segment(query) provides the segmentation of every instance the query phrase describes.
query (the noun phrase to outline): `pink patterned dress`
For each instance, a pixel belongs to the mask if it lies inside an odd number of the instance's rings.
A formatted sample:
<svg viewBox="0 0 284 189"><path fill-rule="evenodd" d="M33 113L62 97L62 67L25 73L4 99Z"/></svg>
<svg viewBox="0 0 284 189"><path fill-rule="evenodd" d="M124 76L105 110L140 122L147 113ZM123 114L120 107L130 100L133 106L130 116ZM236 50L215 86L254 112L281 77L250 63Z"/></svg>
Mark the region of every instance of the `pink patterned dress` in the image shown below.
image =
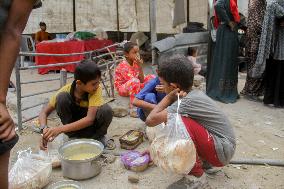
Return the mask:
<svg viewBox="0 0 284 189"><path fill-rule="evenodd" d="M114 83L115 87L118 92L120 96L130 96L131 103L134 98L136 94L138 94L145 84L155 77L155 75L149 75L145 76L144 81L145 82L141 83L138 77L139 75L139 67L136 62L134 62L132 67L125 59L124 61L120 62L116 69L115 70L115 75L114 79L115 79Z"/></svg>

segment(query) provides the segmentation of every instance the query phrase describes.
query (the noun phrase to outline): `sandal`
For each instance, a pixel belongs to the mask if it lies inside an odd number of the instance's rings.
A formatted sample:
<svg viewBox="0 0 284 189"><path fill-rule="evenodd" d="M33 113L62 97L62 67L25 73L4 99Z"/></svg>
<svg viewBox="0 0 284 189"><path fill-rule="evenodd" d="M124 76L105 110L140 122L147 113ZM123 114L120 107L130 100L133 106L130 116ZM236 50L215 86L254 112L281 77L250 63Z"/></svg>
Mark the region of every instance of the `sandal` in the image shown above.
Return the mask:
<svg viewBox="0 0 284 189"><path fill-rule="evenodd" d="M127 116L128 112L126 109L122 108L114 108L112 109L113 113L113 116L116 117L120 118L125 117Z"/></svg>
<svg viewBox="0 0 284 189"><path fill-rule="evenodd" d="M98 141L102 142L102 143L104 146L105 150L113 150L117 147L116 146L114 139L107 139L105 136L103 137Z"/></svg>

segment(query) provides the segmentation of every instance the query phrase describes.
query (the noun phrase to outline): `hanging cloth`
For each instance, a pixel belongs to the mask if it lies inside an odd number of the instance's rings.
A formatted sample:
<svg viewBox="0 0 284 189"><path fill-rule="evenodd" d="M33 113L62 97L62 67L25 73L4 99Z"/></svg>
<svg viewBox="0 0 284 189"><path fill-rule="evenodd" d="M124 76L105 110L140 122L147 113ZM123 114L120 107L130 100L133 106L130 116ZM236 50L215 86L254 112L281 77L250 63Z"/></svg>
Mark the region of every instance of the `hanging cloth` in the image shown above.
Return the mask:
<svg viewBox="0 0 284 189"><path fill-rule="evenodd" d="M175 28L177 26L186 22L185 9L185 4L184 0L176 0L174 1L175 7L174 5L173 20L173 28Z"/></svg>

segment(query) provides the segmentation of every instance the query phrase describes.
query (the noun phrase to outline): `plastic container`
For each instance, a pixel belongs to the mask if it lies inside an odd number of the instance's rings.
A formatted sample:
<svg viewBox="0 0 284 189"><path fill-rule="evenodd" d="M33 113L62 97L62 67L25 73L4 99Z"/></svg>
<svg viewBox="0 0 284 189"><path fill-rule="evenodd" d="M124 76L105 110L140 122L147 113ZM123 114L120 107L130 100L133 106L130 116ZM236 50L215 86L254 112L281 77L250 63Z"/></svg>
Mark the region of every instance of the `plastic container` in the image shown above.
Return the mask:
<svg viewBox="0 0 284 189"><path fill-rule="evenodd" d="M143 133L139 131L134 130L130 130L119 139L120 143L122 149L131 150L133 150L139 146L143 141Z"/></svg>
<svg viewBox="0 0 284 189"><path fill-rule="evenodd" d="M150 158L148 154L143 155L139 152L135 151L129 151L121 156L121 160L124 165L126 169L131 170L135 172L141 172L147 169L150 161Z"/></svg>

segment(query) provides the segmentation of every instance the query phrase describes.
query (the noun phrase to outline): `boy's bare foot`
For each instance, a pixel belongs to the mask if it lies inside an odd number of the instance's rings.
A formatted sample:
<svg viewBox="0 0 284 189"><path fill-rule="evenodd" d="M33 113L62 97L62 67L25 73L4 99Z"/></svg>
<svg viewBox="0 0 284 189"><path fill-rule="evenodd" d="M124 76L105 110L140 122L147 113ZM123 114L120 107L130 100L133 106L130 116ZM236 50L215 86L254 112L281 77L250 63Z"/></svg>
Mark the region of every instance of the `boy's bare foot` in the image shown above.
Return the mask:
<svg viewBox="0 0 284 189"><path fill-rule="evenodd" d="M137 115L137 111L133 109L131 109L129 115L130 113L130 117L136 118L140 117Z"/></svg>
<svg viewBox="0 0 284 189"><path fill-rule="evenodd" d="M203 161L203 166L202 167L206 173L210 175L214 175L222 170L221 169L221 168L211 166L210 164L205 161Z"/></svg>

